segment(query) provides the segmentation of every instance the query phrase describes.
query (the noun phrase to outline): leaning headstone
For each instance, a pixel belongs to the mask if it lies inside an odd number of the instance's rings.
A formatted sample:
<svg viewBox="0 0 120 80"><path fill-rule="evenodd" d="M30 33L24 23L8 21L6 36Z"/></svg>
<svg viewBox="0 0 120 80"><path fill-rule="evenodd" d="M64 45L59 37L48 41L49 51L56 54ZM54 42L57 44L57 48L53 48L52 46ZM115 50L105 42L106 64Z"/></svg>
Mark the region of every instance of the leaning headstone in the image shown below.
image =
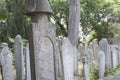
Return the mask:
<svg viewBox="0 0 120 80"><path fill-rule="evenodd" d="M118 46L116 45L111 45L112 58L113 69L114 68L118 65Z"/></svg>
<svg viewBox="0 0 120 80"><path fill-rule="evenodd" d="M14 80L14 69L12 63L12 52L9 50L8 45L7 43L3 43L2 42L1 47L3 47L1 52L0 55L0 61L2 68L2 77L3 79L1 80Z"/></svg>
<svg viewBox="0 0 120 80"><path fill-rule="evenodd" d="M99 74L99 78L103 78L104 77L105 69L105 53L103 51L99 51L98 54L98 68Z"/></svg>
<svg viewBox="0 0 120 80"><path fill-rule="evenodd" d="M57 75L58 71L58 63L56 51L56 43L55 30L55 26L52 25L49 21L47 17L48 17L49 13L53 12L52 11L49 4L48 0L28 0L27 14L30 16L31 16L31 24L29 28L29 37L30 53L31 73L32 77L31 75L31 80L57 80L58 74Z"/></svg>
<svg viewBox="0 0 120 80"><path fill-rule="evenodd" d="M107 69L108 65L110 65L111 61L110 63L111 60L110 59L111 56L110 55L108 46L109 46L108 42L106 38L103 38L99 43L100 50L102 50L105 54L105 65Z"/></svg>
<svg viewBox="0 0 120 80"><path fill-rule="evenodd" d="M86 57L82 57L83 66L84 68L84 72L85 80L90 80L89 72L90 70L89 71L89 66L87 62L87 58Z"/></svg>
<svg viewBox="0 0 120 80"><path fill-rule="evenodd" d="M74 60L73 47L70 42L68 38L65 38L63 41L62 45L62 49L63 63L64 73L64 77L65 79L63 80L74 80Z"/></svg>
<svg viewBox="0 0 120 80"><path fill-rule="evenodd" d="M26 51L25 50L26 54L25 52L26 61L25 59L26 63L26 80L31 80L31 75L30 62L30 55L29 48L29 44L27 42Z"/></svg>
<svg viewBox="0 0 120 80"><path fill-rule="evenodd" d="M22 39L20 35L17 35L15 38L14 44L14 48L15 60L16 72L16 76L17 80L24 80L24 63L23 50L23 44Z"/></svg>

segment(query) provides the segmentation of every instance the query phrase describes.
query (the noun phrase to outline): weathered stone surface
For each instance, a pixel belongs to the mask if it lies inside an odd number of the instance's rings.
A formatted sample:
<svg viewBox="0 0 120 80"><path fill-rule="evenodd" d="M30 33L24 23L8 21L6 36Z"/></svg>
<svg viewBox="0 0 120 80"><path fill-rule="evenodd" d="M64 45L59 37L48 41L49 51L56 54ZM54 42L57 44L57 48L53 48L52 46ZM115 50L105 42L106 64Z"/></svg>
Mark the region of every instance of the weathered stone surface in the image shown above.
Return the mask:
<svg viewBox="0 0 120 80"><path fill-rule="evenodd" d="M119 51L118 55L119 59L119 65L120 63L120 36L115 36L113 39L113 44L118 45L118 49Z"/></svg>
<svg viewBox="0 0 120 80"><path fill-rule="evenodd" d="M120 80L120 76L116 76L112 77L107 77L99 79L100 80Z"/></svg>
<svg viewBox="0 0 120 80"><path fill-rule="evenodd" d="M39 13L51 13L52 11L50 6L48 0L27 0L28 2L27 9L27 13L30 15L36 13L34 14Z"/></svg>
<svg viewBox="0 0 120 80"><path fill-rule="evenodd" d="M92 41L93 45L93 54L96 61L97 59L98 54L99 50L98 41L99 40L95 39Z"/></svg>
<svg viewBox="0 0 120 80"><path fill-rule="evenodd" d="M103 51L99 51L98 56L98 66L99 74L99 78L103 78L104 77L105 69L105 53Z"/></svg>
<svg viewBox="0 0 120 80"><path fill-rule="evenodd" d="M56 44L55 31L55 27L49 23L48 18L47 20L47 15L43 13L38 14L40 15L36 15L36 17L32 18L32 22L31 24L29 33L30 33L29 37L30 51L31 68L32 72L31 73L32 76L31 77L32 79L30 80L56 80L57 78L57 74L56 70L57 72L56 61L57 63L56 56Z"/></svg>
<svg viewBox="0 0 120 80"><path fill-rule="evenodd" d="M74 73L77 74L78 72L78 50L75 46L73 47L74 51L73 54L74 52Z"/></svg>
<svg viewBox="0 0 120 80"><path fill-rule="evenodd" d="M2 68L2 74L3 80L14 80L14 69L12 63L12 53L9 49L8 46L7 46L3 44L2 45L3 48L0 54L0 61ZM8 45L8 44L7 43L7 45Z"/></svg>
<svg viewBox="0 0 120 80"><path fill-rule="evenodd" d="M30 55L29 48L29 44L27 43L26 49L25 53L26 51L25 56L26 61L25 59L26 63L26 80L31 80L31 75L30 62Z"/></svg>
<svg viewBox="0 0 120 80"><path fill-rule="evenodd" d="M68 38L65 38L63 41L62 45L62 49L63 63L64 73L64 77L65 79L63 80L74 80L74 60L73 47Z"/></svg>
<svg viewBox="0 0 120 80"><path fill-rule="evenodd" d="M112 65L114 69L118 64L118 57L119 59L118 54L118 46L116 45L111 45L112 58Z"/></svg>
<svg viewBox="0 0 120 80"><path fill-rule="evenodd" d="M56 43L57 47L58 60L58 76L60 80L63 80L64 78L63 66L62 53L61 49L62 43L62 39L58 38L57 39L57 45Z"/></svg>
<svg viewBox="0 0 120 80"><path fill-rule="evenodd" d="M90 49L88 49L88 64L92 64L93 60L94 60L93 51Z"/></svg>
<svg viewBox="0 0 120 80"><path fill-rule="evenodd" d="M16 74L17 80L24 80L24 63L23 50L23 44L22 39L20 35L17 35L15 38L14 47L15 61L16 70Z"/></svg>
<svg viewBox="0 0 120 80"><path fill-rule="evenodd" d="M78 48L78 60L83 60L81 58L83 57L85 53L84 47L85 46L81 43Z"/></svg>
<svg viewBox="0 0 120 80"><path fill-rule="evenodd" d="M82 57L83 67L84 65L84 70L85 80L90 80L89 71L89 66L87 62L88 62L86 57Z"/></svg>
<svg viewBox="0 0 120 80"><path fill-rule="evenodd" d="M100 50L102 50L105 54L105 64L107 68L109 64L110 66L111 61L110 63L110 58L111 56L110 55L108 46L109 46L108 42L106 38L103 38L99 43Z"/></svg>

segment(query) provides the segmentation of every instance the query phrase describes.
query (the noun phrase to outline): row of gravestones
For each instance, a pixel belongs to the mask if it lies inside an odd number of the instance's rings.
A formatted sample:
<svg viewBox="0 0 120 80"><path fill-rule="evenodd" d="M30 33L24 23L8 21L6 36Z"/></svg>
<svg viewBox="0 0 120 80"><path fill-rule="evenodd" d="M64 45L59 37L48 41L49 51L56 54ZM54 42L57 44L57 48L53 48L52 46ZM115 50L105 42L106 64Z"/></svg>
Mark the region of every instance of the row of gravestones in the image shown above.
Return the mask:
<svg viewBox="0 0 120 80"><path fill-rule="evenodd" d="M0 63L2 70L2 79L5 80L15 80L16 77L16 80L31 80L31 75L30 62L29 45L30 44L27 44L25 49L23 49L23 43L22 39L20 35L17 35L15 38L14 42L14 46L15 62L15 70L13 64L12 60L13 62L12 52L10 51L7 43L2 43L1 46L0 59ZM70 42L67 38L63 39L56 39L57 41L57 49L58 65L58 78L56 79L65 80L74 80L74 62L73 47ZM52 80L52 79L53 78L49 79ZM46 64L41 64L44 65ZM25 57L25 61L24 59ZM44 74L46 75L48 74ZM47 77L49 76L45 76ZM48 66L49 68L49 65Z"/></svg>
<svg viewBox="0 0 120 80"><path fill-rule="evenodd" d="M103 38L100 42L99 40L99 44L98 41L96 39L92 41L94 42L90 43L90 45L86 47L87 49L87 51L85 51L84 46L85 48L84 44L82 44L80 45L78 50L80 54L79 55L80 59L82 59L84 65L84 69L86 80L89 80L90 78L88 74L88 73L90 69L87 68L89 68L89 64L90 64L94 61L96 61L98 64L99 73L99 77L102 78L104 77L105 70L108 68L115 68L116 66L116 65L120 64L120 48L119 50L120 46L120 36L119 38L118 36L113 39L113 44L109 45L111 44L108 44L108 42L106 38Z"/></svg>
<svg viewBox="0 0 120 80"><path fill-rule="evenodd" d="M12 60L13 61L12 57L13 58L12 54L13 55L9 48L7 43L1 43L0 54L0 64L2 71L1 69L2 75L2 80L15 80L16 77L16 80L25 80L23 79L27 80L31 80L30 64L29 49L29 45L28 43L24 51L23 46L23 44L22 39L20 35L17 35L14 41L14 46L15 62L15 70L14 68ZM26 64L24 68L24 55L22 54L25 54L25 64Z"/></svg>

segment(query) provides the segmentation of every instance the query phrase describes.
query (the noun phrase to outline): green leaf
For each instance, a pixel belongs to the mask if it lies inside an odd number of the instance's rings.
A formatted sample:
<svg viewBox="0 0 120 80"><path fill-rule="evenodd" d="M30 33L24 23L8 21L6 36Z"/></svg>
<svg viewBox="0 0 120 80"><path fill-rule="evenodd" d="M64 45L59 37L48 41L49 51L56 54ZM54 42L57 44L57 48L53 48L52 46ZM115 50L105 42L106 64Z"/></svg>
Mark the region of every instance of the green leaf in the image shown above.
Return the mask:
<svg viewBox="0 0 120 80"><path fill-rule="evenodd" d="M6 18L6 14L0 13L0 19L5 19Z"/></svg>

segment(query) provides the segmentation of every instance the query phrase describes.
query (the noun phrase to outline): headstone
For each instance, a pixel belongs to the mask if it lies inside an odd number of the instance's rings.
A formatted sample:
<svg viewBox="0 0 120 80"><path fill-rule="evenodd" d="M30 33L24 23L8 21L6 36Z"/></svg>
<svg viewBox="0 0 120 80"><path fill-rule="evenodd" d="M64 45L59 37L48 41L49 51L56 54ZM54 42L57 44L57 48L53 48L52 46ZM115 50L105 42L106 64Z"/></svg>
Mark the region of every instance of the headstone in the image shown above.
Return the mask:
<svg viewBox="0 0 120 80"><path fill-rule="evenodd" d="M64 77L65 79L63 80L74 80L74 60L73 47L68 38L65 38L63 41L62 45L62 49L63 63L64 73Z"/></svg>
<svg viewBox="0 0 120 80"><path fill-rule="evenodd" d="M17 80L24 80L24 63L23 50L23 44L22 39L20 35L17 35L15 38L14 44L14 48L15 60L16 72L16 76Z"/></svg>
<svg viewBox="0 0 120 80"><path fill-rule="evenodd" d="M8 45L7 43L3 43L2 42L1 47L3 47L3 48L0 54L0 61L2 68L2 76L3 80L14 80L14 69L12 63L12 52L9 50Z"/></svg>
<svg viewBox="0 0 120 80"><path fill-rule="evenodd" d="M118 45L118 49L119 51L118 55L119 59L119 65L120 63L120 36L115 36L113 39L113 44Z"/></svg>
<svg viewBox="0 0 120 80"><path fill-rule="evenodd" d="M111 57L109 51L109 46L108 42L106 38L103 38L99 43L100 50L104 52L105 54L105 65L107 69L108 65L110 65L111 62L109 61L111 61L110 58Z"/></svg>
<svg viewBox="0 0 120 80"><path fill-rule="evenodd" d="M98 68L99 74L99 78L103 78L104 77L105 69L105 53L103 51L99 51L98 56Z"/></svg>
<svg viewBox="0 0 120 80"><path fill-rule="evenodd" d="M56 51L56 43L55 30L55 26L54 26L49 22L48 17L47 19L49 13L51 13L51 9L49 4L48 1L49 0L29 0L28 3L28 9L27 7L28 11L27 13L30 17L31 15L31 22L32 20L31 24L29 28L29 41L30 49L31 71L31 80L57 80L58 74L57 76L58 70L58 65L57 67L58 63L57 63L58 61Z"/></svg>
<svg viewBox="0 0 120 80"><path fill-rule="evenodd" d="M88 49L88 64L92 64L93 60L94 60L93 51L90 49Z"/></svg>
<svg viewBox="0 0 120 80"><path fill-rule="evenodd" d="M82 60L82 58L85 52L83 44L81 43L78 48L78 60Z"/></svg>
<svg viewBox="0 0 120 80"><path fill-rule="evenodd" d="M62 39L58 38L57 40L57 44L55 45L57 45L57 49L58 59L58 70L59 68L58 73L59 76L58 76L60 80L63 80L64 78L63 66L62 55L62 49L61 51L62 43Z"/></svg>
<svg viewBox="0 0 120 80"><path fill-rule="evenodd" d="M77 74L78 74L78 50L74 45L73 50L74 48L73 52L74 50L73 54L74 52L74 73Z"/></svg>
<svg viewBox="0 0 120 80"><path fill-rule="evenodd" d="M115 68L118 64L118 46L117 45L113 45L111 46L112 56L112 60L113 68Z"/></svg>
<svg viewBox="0 0 120 80"><path fill-rule="evenodd" d="M90 80L89 72L90 70L89 71L89 66L87 62L87 58L86 57L82 57L82 59L84 70L85 80Z"/></svg>
<svg viewBox="0 0 120 80"><path fill-rule="evenodd" d="M29 48L29 44L27 42L26 51L25 50L26 54L25 52L26 61L25 59L26 63L26 80L31 80L31 75L30 62L30 55Z"/></svg>
<svg viewBox="0 0 120 80"><path fill-rule="evenodd" d="M96 61L97 59L98 54L99 50L98 41L99 40L95 39L92 41L93 47L93 54Z"/></svg>

